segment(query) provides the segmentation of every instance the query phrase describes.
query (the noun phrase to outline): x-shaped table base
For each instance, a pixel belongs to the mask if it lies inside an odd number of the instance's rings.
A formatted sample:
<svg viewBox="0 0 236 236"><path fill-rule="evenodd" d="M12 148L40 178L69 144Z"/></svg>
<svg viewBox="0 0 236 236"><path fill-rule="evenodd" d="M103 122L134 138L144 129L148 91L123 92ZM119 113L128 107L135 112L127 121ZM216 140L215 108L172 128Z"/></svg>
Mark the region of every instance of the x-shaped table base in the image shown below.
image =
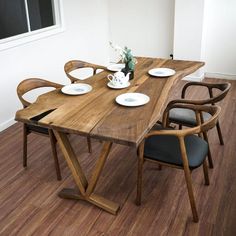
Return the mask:
<svg viewBox="0 0 236 236"><path fill-rule="evenodd" d="M79 192L75 189L63 189L59 194L60 197L68 199L84 200L93 204L113 214L117 214L120 205L101 196L94 193L94 191L101 173L112 146L112 142L104 142L101 153L93 170L90 181L88 182L84 173L78 161L74 152L67 136L65 133L59 132L54 130L54 133L57 139L59 145L62 151L66 161L71 171L76 184L79 190Z"/></svg>

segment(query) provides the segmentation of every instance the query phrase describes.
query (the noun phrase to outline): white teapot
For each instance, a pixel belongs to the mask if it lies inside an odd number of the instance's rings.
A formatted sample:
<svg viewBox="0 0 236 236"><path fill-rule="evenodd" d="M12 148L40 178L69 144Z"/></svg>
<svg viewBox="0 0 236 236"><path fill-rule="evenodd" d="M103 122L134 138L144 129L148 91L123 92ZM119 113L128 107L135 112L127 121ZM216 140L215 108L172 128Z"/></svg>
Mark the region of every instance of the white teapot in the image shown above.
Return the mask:
<svg viewBox="0 0 236 236"><path fill-rule="evenodd" d="M110 82L115 86L119 87L120 86L124 86L128 83L129 79L129 74L131 73L127 73L126 77L125 74L123 72L119 71L115 73L113 74L115 75L109 74L107 77Z"/></svg>

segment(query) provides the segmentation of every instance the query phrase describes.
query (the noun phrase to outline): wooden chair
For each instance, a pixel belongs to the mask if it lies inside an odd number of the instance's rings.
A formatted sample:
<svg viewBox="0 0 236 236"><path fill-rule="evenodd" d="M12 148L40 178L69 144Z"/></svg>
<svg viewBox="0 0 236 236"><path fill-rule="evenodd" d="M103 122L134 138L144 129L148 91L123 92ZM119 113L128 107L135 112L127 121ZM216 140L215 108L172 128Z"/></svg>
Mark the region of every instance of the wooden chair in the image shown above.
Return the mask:
<svg viewBox="0 0 236 236"><path fill-rule="evenodd" d="M210 104L213 105L218 102L224 99L228 92L230 88L231 84L226 82L227 83L220 83L216 84L203 82L190 82L186 84L185 85L182 90L181 99L170 101L168 105L179 103L193 104L200 105ZM181 130L182 126L191 127L196 126L196 123L195 114L193 111L184 109L180 109L176 108L171 110L169 115L169 119L170 123L180 124L178 125ZM209 97L209 99L199 100L189 100L185 99L186 92L188 88L193 87L191 86L196 86L205 87L208 89ZM224 144L221 130L219 120L216 125L217 130L220 143L222 145ZM209 150L209 167L213 169L213 162L211 157L211 153ZM206 113L202 113L202 119L209 119L210 114ZM206 132L204 135L205 140L208 142L208 137ZM213 90L218 90L218 93L215 95L213 94Z"/></svg>
<svg viewBox="0 0 236 236"><path fill-rule="evenodd" d="M60 168L58 160L56 146L56 142L57 142L52 130L36 125L27 124L23 124L23 166L27 168L27 136L31 133L39 134L50 138L51 147L56 171L57 179L61 181L61 175ZM28 107L31 103L23 98L23 95L28 92L35 89L45 87L60 88L63 86L62 85L48 81L42 79L36 78L31 78L23 81L18 85L17 89L17 93L20 100L23 105L24 108Z"/></svg>
<svg viewBox="0 0 236 236"><path fill-rule="evenodd" d="M97 72L97 70L105 70L106 68L106 67L90 63L78 60L70 60L72 61L68 61L64 66L64 70L67 76L71 81L71 83L74 83L80 81L78 78L73 77L70 73L71 72L78 69L86 68L90 68L92 71L92 72L91 76L96 74Z"/></svg>
<svg viewBox="0 0 236 236"><path fill-rule="evenodd" d="M169 104L180 103L184 103L200 105L210 104L213 105L218 102L224 99L228 92L230 88L231 84L227 82L225 83L220 83L216 84L203 82L190 82L186 84L185 85L182 90L181 99L174 100L169 103ZM170 113L169 118L170 122L189 127L194 126L196 125L196 121L195 117L194 112L188 111L187 110L183 112L181 109L173 109ZM194 86L207 87L209 94L210 99L198 100L189 100L185 99L186 92L188 88ZM216 125L220 142L221 146L222 145L224 144L220 126L219 122L218 121ZM213 89L220 91L217 95L213 96ZM203 118L208 119L209 114L203 113Z"/></svg>
<svg viewBox="0 0 236 236"><path fill-rule="evenodd" d="M187 104L173 104L167 107L164 113L163 122L164 127L168 127L169 122L168 118L170 110L175 108L190 109L195 112L198 125L195 127L179 130L164 128L159 127L147 134L144 141L140 145L138 148L138 154L139 158L138 167L137 193L136 204L141 205L142 176L144 160L154 162L160 165L165 165L171 167L182 169L184 170L188 193L191 207L194 221L198 223L198 216L194 196L191 178L191 172L198 167L203 166L205 180L205 184L209 186L208 167L206 161L206 157L208 153L208 143L202 138L202 133L205 133L216 125L220 111L220 107L216 106L197 105ZM201 113L204 112L211 114L210 119L201 123ZM201 137L198 136L194 134L199 134Z"/></svg>
<svg viewBox="0 0 236 236"><path fill-rule="evenodd" d="M68 61L64 66L64 70L67 76L71 81L71 83L75 83L81 81L79 78L76 78L71 75L70 72L74 71L74 70L87 68L92 70L92 72L90 76L95 75L97 72L97 70L105 70L106 68L106 67L99 65L93 64L91 63L78 60L70 60L72 61ZM87 141L89 153L93 152L92 151L92 148L91 141L90 137L87 137Z"/></svg>

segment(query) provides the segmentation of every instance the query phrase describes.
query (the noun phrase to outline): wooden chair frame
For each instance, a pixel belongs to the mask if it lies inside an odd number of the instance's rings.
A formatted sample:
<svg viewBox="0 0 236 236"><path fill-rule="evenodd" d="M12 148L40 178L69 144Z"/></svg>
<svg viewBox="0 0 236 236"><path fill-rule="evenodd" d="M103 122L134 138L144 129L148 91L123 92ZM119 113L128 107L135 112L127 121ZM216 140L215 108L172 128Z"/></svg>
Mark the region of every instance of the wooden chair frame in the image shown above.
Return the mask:
<svg viewBox="0 0 236 236"><path fill-rule="evenodd" d="M196 127L179 130L154 130L147 134L145 138L138 148L138 155L139 159L138 164L138 172L137 189L137 193L136 204L139 205L141 204L142 180L143 165L146 160L154 162L160 165L164 165L176 168L179 168L184 170L188 193L194 222L198 222L198 215L195 202L192 184L191 177L191 173L192 169L190 169L184 140L185 136L195 134L199 134L201 137L203 133L212 128L216 125L220 111L221 110L219 106L207 106L203 105L183 104L173 104L168 106L164 112L163 119L163 126L167 127L169 123L168 116L169 118L169 111L174 108L179 108L190 109L194 111L196 115L197 125ZM172 164L168 164L164 162L151 160L144 156L144 149L145 139L155 135L172 135L177 137L179 141L181 153L182 158L183 166L179 166ZM205 181L205 185L209 185L208 167L205 159L203 163L203 169ZM208 112L213 116L209 120L202 123L201 116L201 112Z"/></svg>
<svg viewBox="0 0 236 236"><path fill-rule="evenodd" d="M45 129L38 126L39 127L38 131L32 129L32 125L23 124L23 166L27 168L27 137L30 133L34 133L42 135L50 138L50 140L55 167L56 171L57 179L61 181L61 173L57 154L56 145L57 141L52 130L48 128L48 134L44 133L45 132L40 132L40 128ZM31 78L24 80L18 85L17 90L17 94L24 108L28 107L31 103L23 98L24 94L34 89L45 87L51 87L57 89L62 87L62 85L45 80L37 78Z"/></svg>
<svg viewBox="0 0 236 236"><path fill-rule="evenodd" d="M222 100L223 100L229 91L231 84L227 82L223 83L214 84L205 82L189 82L185 84L182 90L181 97L181 99L177 99L172 101L170 101L168 105L171 105L177 103L182 103L200 105L204 105L209 104L213 105ZM197 100L189 100L185 99L186 93L187 90L193 86L197 86L206 87L208 90L209 96L210 98L209 99ZM220 143L222 145L224 145L222 134L219 122L218 121L216 125ZM214 96L213 93L213 89L217 89L221 91L218 95ZM182 124L180 123L179 124L181 129Z"/></svg>
<svg viewBox="0 0 236 236"><path fill-rule="evenodd" d="M92 68L93 70L93 75L95 75L99 69L104 70L106 69L106 67L99 65L93 64L91 63L78 60L70 60L72 61L68 61L64 66L64 70L67 76L71 81L71 83L74 83L80 81L79 79L74 77L71 74L70 76L70 72L77 69L86 68Z"/></svg>

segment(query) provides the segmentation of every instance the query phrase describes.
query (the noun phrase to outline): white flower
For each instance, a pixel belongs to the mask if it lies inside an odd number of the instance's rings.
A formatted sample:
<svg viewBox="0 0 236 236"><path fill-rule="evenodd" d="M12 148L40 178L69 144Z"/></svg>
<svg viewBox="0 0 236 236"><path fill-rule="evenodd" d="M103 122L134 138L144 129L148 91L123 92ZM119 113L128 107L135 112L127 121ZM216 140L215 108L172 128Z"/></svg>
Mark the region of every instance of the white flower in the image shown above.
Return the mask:
<svg viewBox="0 0 236 236"><path fill-rule="evenodd" d="M119 53L120 58L122 62L127 64L130 69L134 70L134 67L137 61L136 60L131 53L131 50L127 47L121 48L120 46L116 45L115 45L111 42L109 42L111 47L116 51Z"/></svg>
<svg viewBox="0 0 236 236"><path fill-rule="evenodd" d="M115 45L111 42L109 42L112 48L120 54L120 56L122 56L123 58L123 56L126 52L123 48L118 45Z"/></svg>

